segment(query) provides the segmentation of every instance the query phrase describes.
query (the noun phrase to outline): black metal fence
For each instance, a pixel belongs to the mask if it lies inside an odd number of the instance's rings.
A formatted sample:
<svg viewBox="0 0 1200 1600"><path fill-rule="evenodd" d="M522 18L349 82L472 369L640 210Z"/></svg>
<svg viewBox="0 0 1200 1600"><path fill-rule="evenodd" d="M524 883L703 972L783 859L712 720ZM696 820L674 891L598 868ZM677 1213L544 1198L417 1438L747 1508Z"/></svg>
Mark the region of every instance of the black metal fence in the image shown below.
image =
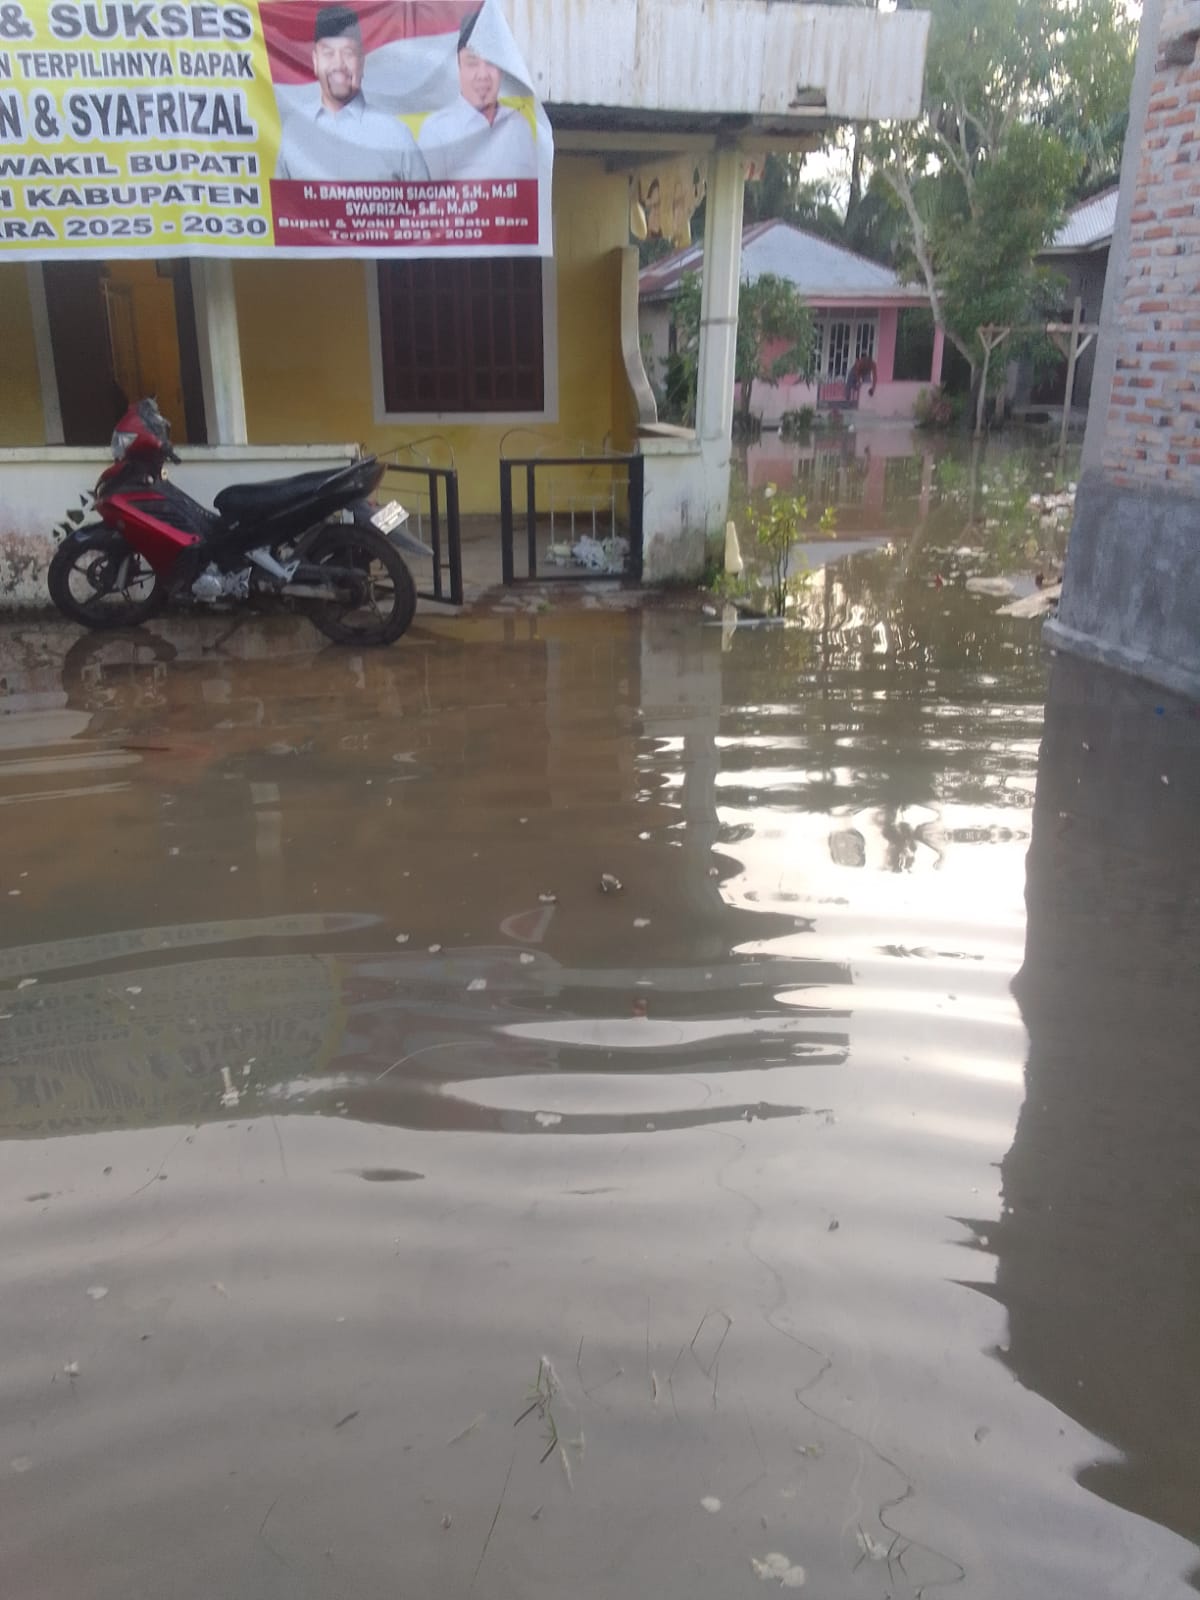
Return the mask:
<svg viewBox="0 0 1200 1600"><path fill-rule="evenodd" d="M456 469L415 464L389 464L385 468L385 481L396 476L425 481L424 493L402 498L410 512L409 530L429 546L432 554L432 587L418 590L422 598L445 604L462 606L464 596L458 475Z"/></svg>
<svg viewBox="0 0 1200 1600"><path fill-rule="evenodd" d="M507 585L525 581L586 580L620 577L641 581L643 565L644 458L638 454L566 457L505 458L500 461L500 492L503 583ZM516 575L516 541L515 476L524 480L525 573ZM547 542L539 551L539 517Z"/></svg>

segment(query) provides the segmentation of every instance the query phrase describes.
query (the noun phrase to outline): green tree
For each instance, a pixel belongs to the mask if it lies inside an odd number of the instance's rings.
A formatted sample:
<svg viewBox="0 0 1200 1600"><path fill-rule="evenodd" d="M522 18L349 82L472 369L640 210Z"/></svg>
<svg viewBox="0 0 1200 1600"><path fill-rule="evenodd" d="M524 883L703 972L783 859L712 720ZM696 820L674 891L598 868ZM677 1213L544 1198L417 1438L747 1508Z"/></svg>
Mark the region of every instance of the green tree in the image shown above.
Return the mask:
<svg viewBox="0 0 1200 1600"><path fill-rule="evenodd" d="M907 265L925 284L935 319L976 375L984 354L977 330L981 324L1037 321L1046 308L1051 285L1034 263L1034 254L1050 240L1090 163L1096 172L1119 158L1119 104L1128 100L1134 39L1119 0L927 0L932 16L923 112L915 122L878 129L871 137L870 159L902 211ZM1104 119L1106 130L1079 131L1083 116Z"/></svg>
<svg viewBox="0 0 1200 1600"><path fill-rule="evenodd" d="M744 424L750 420L754 385L757 381L776 382L791 374L808 370L814 348L814 325L808 306L790 281L765 273L753 281L744 280L740 286L734 376L741 389L741 415ZM698 275L688 274L682 279L674 308L676 351L668 363L666 386L667 409L686 423L694 422L701 321L701 287Z"/></svg>

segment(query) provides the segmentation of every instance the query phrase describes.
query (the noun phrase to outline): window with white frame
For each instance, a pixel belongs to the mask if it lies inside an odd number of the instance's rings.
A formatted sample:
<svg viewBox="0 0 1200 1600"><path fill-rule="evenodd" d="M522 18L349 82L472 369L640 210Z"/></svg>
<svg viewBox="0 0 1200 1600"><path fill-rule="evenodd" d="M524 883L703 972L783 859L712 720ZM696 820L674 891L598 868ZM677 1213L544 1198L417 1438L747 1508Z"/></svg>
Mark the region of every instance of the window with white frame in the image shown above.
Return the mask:
<svg viewBox="0 0 1200 1600"><path fill-rule="evenodd" d="M846 376L850 363L849 351L851 347L852 325L849 321L838 320L827 322L826 328L824 355L822 366L823 375L830 379L840 379Z"/></svg>
<svg viewBox="0 0 1200 1600"><path fill-rule="evenodd" d="M877 339L877 315L852 313L844 317L829 317L818 321L819 374L823 380L840 380L846 378L851 366L864 355L874 359Z"/></svg>

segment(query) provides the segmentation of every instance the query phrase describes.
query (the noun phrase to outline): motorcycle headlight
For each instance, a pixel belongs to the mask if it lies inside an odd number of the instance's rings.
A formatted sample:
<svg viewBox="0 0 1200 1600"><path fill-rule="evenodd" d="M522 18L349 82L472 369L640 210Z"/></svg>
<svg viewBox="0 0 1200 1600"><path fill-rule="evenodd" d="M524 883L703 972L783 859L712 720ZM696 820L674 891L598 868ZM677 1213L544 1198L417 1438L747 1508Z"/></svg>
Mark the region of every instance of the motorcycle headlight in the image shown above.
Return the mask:
<svg viewBox="0 0 1200 1600"><path fill-rule="evenodd" d="M135 432L125 432L117 431L112 434L111 451L114 461L122 460L137 436Z"/></svg>

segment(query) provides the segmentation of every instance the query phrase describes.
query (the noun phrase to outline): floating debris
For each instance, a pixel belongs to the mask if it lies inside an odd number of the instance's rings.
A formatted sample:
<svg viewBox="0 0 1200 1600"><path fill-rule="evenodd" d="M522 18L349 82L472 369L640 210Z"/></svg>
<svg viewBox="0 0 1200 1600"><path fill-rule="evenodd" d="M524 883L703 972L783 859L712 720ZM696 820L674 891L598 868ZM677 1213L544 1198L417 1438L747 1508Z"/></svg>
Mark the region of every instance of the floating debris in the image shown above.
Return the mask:
<svg viewBox="0 0 1200 1600"><path fill-rule="evenodd" d="M623 887L622 882L615 875L608 873L602 873L600 879L600 887L602 892L606 894L620 892Z"/></svg>
<svg viewBox="0 0 1200 1600"><path fill-rule="evenodd" d="M467 988L469 992L479 992L487 989L487 980L481 977L477 977L469 982Z"/></svg>
<svg viewBox="0 0 1200 1600"><path fill-rule="evenodd" d="M638 929L644 929L651 925L649 918L641 917L634 919L633 926Z"/></svg>
<svg viewBox="0 0 1200 1600"><path fill-rule="evenodd" d="M888 1546L882 1543L860 1527L856 1535L856 1541L861 1553L861 1558L874 1562L886 1561L888 1554Z"/></svg>
<svg viewBox="0 0 1200 1600"><path fill-rule="evenodd" d="M541 1126L548 1128L560 1124L563 1120L561 1115L554 1113L540 1111L535 1114L534 1120Z"/></svg>
<svg viewBox="0 0 1200 1600"><path fill-rule="evenodd" d="M792 1563L789 1557L779 1552L771 1552L764 1559L751 1558L751 1564L755 1573L761 1580L778 1584L781 1588L798 1589L805 1584L805 1570L800 1566Z"/></svg>
<svg viewBox="0 0 1200 1600"><path fill-rule="evenodd" d="M710 1514L714 1514L719 1513L722 1508L722 1503L718 1497L709 1495L702 1498L700 1504L705 1511Z"/></svg>
<svg viewBox="0 0 1200 1600"><path fill-rule="evenodd" d="M542 892L538 897L540 903L546 905L552 905L557 903L558 898L556 894L552 892Z"/></svg>
<svg viewBox="0 0 1200 1600"><path fill-rule="evenodd" d="M530 953L526 952L522 952L519 957L519 962L523 965L530 965L534 963L535 957Z"/></svg>
<svg viewBox="0 0 1200 1600"><path fill-rule="evenodd" d="M109 1291L106 1286L98 1285L94 1285L87 1288L86 1292L88 1297L95 1302L101 1301L108 1295Z"/></svg>
<svg viewBox="0 0 1200 1600"><path fill-rule="evenodd" d="M64 1364L63 1371L65 1375L72 1379L79 1376L80 1370L78 1361L71 1361Z"/></svg>

